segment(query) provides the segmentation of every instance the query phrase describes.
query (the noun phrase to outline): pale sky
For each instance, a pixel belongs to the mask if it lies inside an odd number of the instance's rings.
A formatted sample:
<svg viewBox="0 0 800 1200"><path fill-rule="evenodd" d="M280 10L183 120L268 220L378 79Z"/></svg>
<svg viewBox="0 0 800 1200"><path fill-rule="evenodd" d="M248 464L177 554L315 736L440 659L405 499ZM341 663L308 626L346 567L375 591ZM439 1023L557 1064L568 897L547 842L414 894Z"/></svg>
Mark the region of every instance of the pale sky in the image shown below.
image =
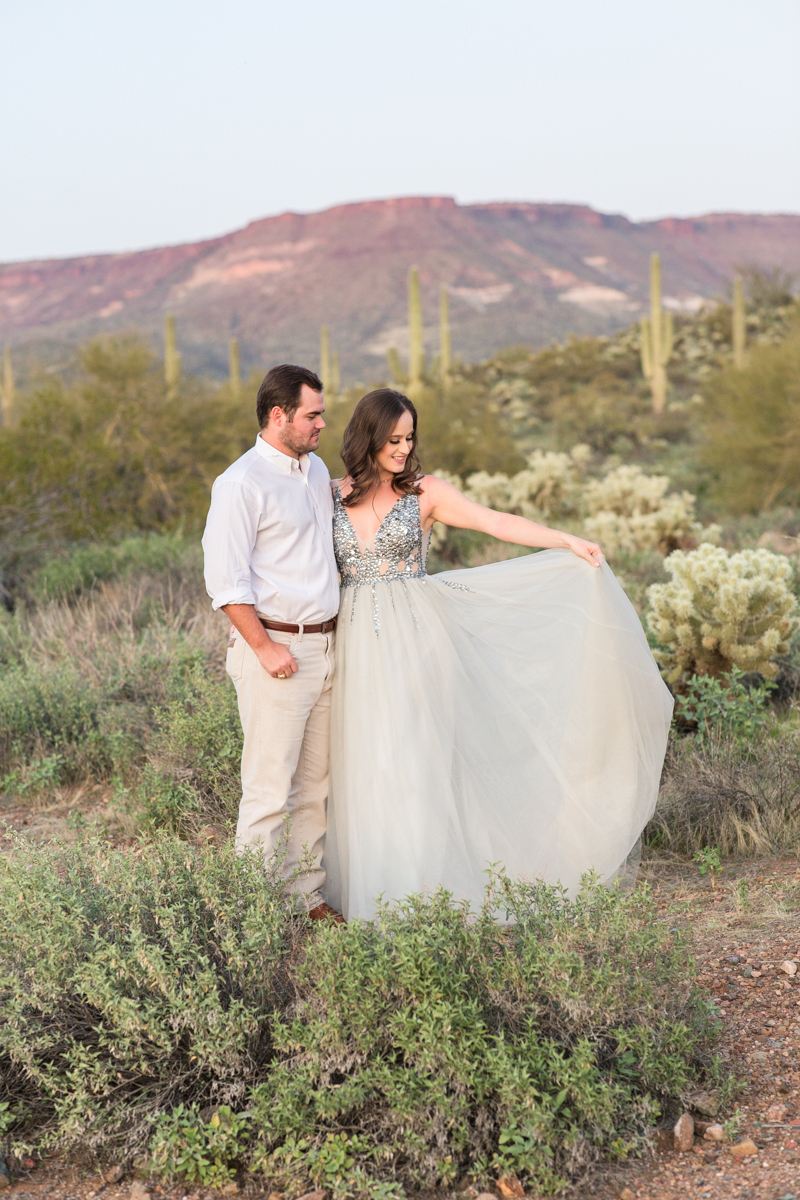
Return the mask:
<svg viewBox="0 0 800 1200"><path fill-rule="evenodd" d="M624 0L224 0L0 0L0 261L134 249L211 237L284 210L312 211L349 201L403 195L446 194L460 201L515 200L580 202L637 219L718 211L799 212L800 197L800 0L673 0L666 5Z"/></svg>

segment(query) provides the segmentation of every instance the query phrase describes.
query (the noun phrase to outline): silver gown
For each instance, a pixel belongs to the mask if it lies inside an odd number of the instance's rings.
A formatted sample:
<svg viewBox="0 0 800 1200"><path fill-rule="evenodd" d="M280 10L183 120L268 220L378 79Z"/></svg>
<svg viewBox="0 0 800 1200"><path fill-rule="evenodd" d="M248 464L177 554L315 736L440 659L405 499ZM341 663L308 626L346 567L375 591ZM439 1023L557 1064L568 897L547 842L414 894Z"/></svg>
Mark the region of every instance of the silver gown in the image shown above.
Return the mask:
<svg viewBox="0 0 800 1200"><path fill-rule="evenodd" d="M417 496L398 499L370 543L361 542L335 489L334 543L342 584L332 708L330 790L325 854L326 900L349 918L373 916L378 896L390 901L443 886L474 905L481 903L490 864L502 865L511 876L562 883L573 893L589 869L610 880L621 868L654 810L673 704L656 666L635 611L606 563L599 570L566 550L551 550L477 568L426 575L427 537L422 530Z"/></svg>

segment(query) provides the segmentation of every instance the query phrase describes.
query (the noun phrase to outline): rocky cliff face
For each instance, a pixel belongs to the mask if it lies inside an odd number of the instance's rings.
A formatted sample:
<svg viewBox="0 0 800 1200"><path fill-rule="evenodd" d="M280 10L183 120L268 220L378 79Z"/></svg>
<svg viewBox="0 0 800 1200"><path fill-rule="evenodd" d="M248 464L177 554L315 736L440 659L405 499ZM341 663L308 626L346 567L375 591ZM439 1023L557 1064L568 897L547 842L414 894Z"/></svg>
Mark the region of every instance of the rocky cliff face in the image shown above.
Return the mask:
<svg viewBox="0 0 800 1200"><path fill-rule="evenodd" d="M419 266L428 344L435 353L439 287L443 282L450 290L454 353L471 361L509 343L545 344L570 332L602 333L631 322L647 303L649 254L661 252L666 305L688 311L721 292L737 263L800 269L800 215L715 215L638 224L582 206L517 203L460 206L447 196L395 199L347 205L308 215L289 213L257 221L227 236L199 243L124 254L0 265L0 341L16 346L26 356L101 334L136 330L159 346L164 313L174 312L184 366L191 370L225 374L229 337L239 337L244 365L266 367L282 360L317 364L320 325L330 326L332 349L340 352L345 382L383 377L386 347L407 345L406 279L409 265Z"/></svg>

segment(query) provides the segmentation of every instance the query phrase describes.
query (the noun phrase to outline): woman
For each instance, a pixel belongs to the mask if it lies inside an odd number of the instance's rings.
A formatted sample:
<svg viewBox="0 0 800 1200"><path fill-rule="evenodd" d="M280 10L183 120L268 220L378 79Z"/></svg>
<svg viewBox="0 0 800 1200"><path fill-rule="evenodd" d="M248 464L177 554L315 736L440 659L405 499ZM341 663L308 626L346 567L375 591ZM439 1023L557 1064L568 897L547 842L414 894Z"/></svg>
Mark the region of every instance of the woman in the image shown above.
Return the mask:
<svg viewBox="0 0 800 1200"><path fill-rule="evenodd" d="M473 904L481 902L488 864L501 864L511 876L559 881L573 891L590 868L610 880L624 863L654 808L672 709L671 697L656 668L637 615L593 542L476 504L442 479L421 474L416 454L417 414L408 397L385 387L362 397L345 432L341 454L348 475L334 484L334 541L342 585L331 730L331 785L326 846L327 901L347 918L373 916L378 896L390 901L442 885ZM541 553L477 568L425 575L428 532L436 520L450 526L477 530L514 544L546 549Z"/></svg>

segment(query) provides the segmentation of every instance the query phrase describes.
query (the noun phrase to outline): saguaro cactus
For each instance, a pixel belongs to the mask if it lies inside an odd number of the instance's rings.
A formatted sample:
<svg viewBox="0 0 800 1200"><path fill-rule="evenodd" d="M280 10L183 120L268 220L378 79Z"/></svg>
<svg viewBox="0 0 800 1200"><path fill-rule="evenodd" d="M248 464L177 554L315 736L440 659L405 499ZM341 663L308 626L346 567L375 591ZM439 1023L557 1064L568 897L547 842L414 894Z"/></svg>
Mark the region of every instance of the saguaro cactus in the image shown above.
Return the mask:
<svg viewBox="0 0 800 1200"><path fill-rule="evenodd" d="M446 285L442 285L440 291L440 367L442 383L445 390L449 390L452 359L451 332L449 320L449 293Z"/></svg>
<svg viewBox="0 0 800 1200"><path fill-rule="evenodd" d="M340 390L340 362L338 353L334 353L332 357L330 377L330 386L332 398L336 398Z"/></svg>
<svg viewBox="0 0 800 1200"><path fill-rule="evenodd" d="M409 394L413 399L420 394L425 366L425 357L423 339L423 327L418 269L414 266L409 270L408 283L409 337Z"/></svg>
<svg viewBox="0 0 800 1200"><path fill-rule="evenodd" d="M323 386L324 394L330 390L331 378L330 349L329 344L329 331L328 326L322 326L320 332L320 376Z"/></svg>
<svg viewBox="0 0 800 1200"><path fill-rule="evenodd" d="M177 392L181 369L181 355L177 352L174 316L168 313L165 318L165 379L167 387L167 393L170 398L174 397Z"/></svg>
<svg viewBox="0 0 800 1200"><path fill-rule="evenodd" d="M2 423L5 428L10 427L12 420L15 395L15 385L11 353L11 348L7 345L4 350L2 401Z"/></svg>
<svg viewBox="0 0 800 1200"><path fill-rule="evenodd" d="M230 339L229 346L229 381L232 394L237 398L241 391L241 377L239 343L238 338L235 337Z"/></svg>
<svg viewBox="0 0 800 1200"><path fill-rule="evenodd" d="M737 275L734 280L733 289L732 322L732 334L733 364L736 369L743 369L745 365L746 332L744 294L743 285L741 276Z"/></svg>
<svg viewBox="0 0 800 1200"><path fill-rule="evenodd" d="M407 383L407 377L403 371L399 353L395 347L390 347L387 351L387 360L392 377L396 383L402 384L404 387Z"/></svg>
<svg viewBox="0 0 800 1200"><path fill-rule="evenodd" d="M661 285L661 262L659 253L652 253L651 258L650 295L650 318L641 318L641 362L643 374L651 383L653 413L663 413L666 403L666 366L671 356L673 345L673 324L671 312L662 310Z"/></svg>

